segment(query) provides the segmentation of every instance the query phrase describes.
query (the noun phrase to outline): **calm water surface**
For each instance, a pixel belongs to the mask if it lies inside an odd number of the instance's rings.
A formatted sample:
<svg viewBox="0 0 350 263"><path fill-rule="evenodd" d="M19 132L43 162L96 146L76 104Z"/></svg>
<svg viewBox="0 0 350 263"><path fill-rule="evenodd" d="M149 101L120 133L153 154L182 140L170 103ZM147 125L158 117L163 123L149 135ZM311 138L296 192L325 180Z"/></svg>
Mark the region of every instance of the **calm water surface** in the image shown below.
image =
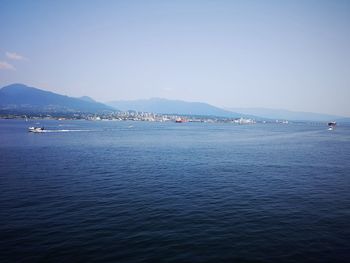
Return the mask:
<svg viewBox="0 0 350 263"><path fill-rule="evenodd" d="M261 124L246 126L229 124L118 122L59 121L40 121L50 132L39 134L28 133L26 129L36 123L16 120L0 120L0 262L350 262L350 126L340 126L331 132L323 125L296 125Z"/></svg>

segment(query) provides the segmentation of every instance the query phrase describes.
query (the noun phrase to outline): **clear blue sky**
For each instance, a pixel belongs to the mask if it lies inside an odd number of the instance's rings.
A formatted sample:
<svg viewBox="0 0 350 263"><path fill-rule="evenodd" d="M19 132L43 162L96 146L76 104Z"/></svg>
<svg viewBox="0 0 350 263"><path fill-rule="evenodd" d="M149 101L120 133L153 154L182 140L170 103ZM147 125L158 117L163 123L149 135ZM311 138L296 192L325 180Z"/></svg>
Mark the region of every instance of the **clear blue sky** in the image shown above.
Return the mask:
<svg viewBox="0 0 350 263"><path fill-rule="evenodd" d="M201 101L224 107L265 107L336 114L350 116L350 1L309 1L305 0L279 1L129 1L30 1L0 0L0 87L12 83L22 83L72 96L87 95L101 101L158 97L191 101Z"/></svg>

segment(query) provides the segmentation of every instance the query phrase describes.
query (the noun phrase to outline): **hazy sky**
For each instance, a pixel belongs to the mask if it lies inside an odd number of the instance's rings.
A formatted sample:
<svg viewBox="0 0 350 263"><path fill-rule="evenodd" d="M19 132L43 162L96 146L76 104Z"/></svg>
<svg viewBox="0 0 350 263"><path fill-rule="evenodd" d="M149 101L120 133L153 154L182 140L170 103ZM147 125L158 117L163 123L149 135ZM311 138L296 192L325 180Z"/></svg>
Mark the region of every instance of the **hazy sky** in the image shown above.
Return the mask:
<svg viewBox="0 0 350 263"><path fill-rule="evenodd" d="M87 95L101 101L158 97L191 101L201 101L224 107L264 107L337 114L350 116L350 1L309 1L305 0L279 1L175 1L61 1L8 1L0 0L0 87L12 83L22 83L72 96Z"/></svg>

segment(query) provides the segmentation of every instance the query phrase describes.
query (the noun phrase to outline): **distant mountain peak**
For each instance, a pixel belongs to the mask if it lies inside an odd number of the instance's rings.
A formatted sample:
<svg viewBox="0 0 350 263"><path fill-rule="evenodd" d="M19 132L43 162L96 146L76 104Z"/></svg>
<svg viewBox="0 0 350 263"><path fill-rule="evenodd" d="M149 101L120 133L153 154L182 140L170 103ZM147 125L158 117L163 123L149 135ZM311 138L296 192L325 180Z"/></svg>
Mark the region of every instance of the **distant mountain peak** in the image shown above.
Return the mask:
<svg viewBox="0 0 350 263"><path fill-rule="evenodd" d="M24 84L20 83L14 83L3 87L2 89L21 88L27 88L28 86Z"/></svg>
<svg viewBox="0 0 350 263"><path fill-rule="evenodd" d="M3 92L18 92L26 90L36 89L35 88L27 86L27 85L19 83L14 83L16 84L11 84L3 87L1 90Z"/></svg>
<svg viewBox="0 0 350 263"><path fill-rule="evenodd" d="M79 97L79 99L89 102L96 102L94 99L88 96L81 96L83 97Z"/></svg>

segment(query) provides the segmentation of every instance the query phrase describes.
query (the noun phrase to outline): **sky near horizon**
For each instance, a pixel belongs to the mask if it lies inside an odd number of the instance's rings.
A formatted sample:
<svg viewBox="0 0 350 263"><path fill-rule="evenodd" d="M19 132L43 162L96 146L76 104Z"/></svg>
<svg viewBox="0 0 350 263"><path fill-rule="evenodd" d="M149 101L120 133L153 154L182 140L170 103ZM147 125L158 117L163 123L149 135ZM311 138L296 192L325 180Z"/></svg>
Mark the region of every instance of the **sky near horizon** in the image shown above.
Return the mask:
<svg viewBox="0 0 350 263"><path fill-rule="evenodd" d="M143 99L154 97L206 102L221 107L260 107L324 113L350 116L350 1L295 0L287 1L176 1L107 1L40 1L0 0L0 87L17 82L75 97L86 95L103 102L114 100Z"/></svg>

